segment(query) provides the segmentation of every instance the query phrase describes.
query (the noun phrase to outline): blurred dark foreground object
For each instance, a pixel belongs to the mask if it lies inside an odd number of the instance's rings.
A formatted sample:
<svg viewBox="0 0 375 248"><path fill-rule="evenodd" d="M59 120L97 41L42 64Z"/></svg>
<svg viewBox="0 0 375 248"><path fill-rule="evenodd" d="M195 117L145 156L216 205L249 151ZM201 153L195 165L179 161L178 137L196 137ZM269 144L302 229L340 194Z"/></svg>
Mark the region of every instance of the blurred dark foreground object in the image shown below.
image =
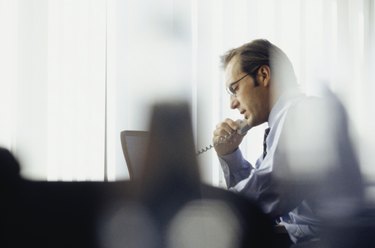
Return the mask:
<svg viewBox="0 0 375 248"><path fill-rule="evenodd" d="M201 183L195 154L189 109L187 104L161 104L155 106L150 127L150 142L143 173L140 180L115 182L39 182L26 180L20 177L20 166L10 152L0 148L0 247L87 247L94 248L106 247L110 248L125 247L129 248L200 247L230 248L241 247L274 247L273 227L271 222L254 203L233 193Z"/></svg>
<svg viewBox="0 0 375 248"><path fill-rule="evenodd" d="M139 180L115 182L38 182L26 180L20 177L20 168L15 158L6 149L0 149L0 247L66 247L115 248L119 247L136 248L178 248L203 247L207 248L266 247L280 247L274 231L273 224L267 216L262 213L256 204L237 194L201 183L194 147L189 108L186 103L179 104L163 104L155 105L150 127L150 137L144 169ZM317 246L299 244L299 247L319 247L336 248L375 247L375 212L373 208L359 212L358 217L345 220L326 222L323 227L322 240Z"/></svg>
<svg viewBox="0 0 375 248"><path fill-rule="evenodd" d="M155 219L160 230L165 234L161 235L166 238L160 247L226 247L230 248L241 247L273 247L274 235L273 225L269 218L264 214L256 204L241 196L223 189L217 188L201 183L199 168L196 158L189 104L183 103L164 103L155 105L152 114L148 149L143 171L139 180L134 181L139 189L140 199L150 210Z"/></svg>
<svg viewBox="0 0 375 248"><path fill-rule="evenodd" d="M0 247L100 247L100 223L102 217L115 202L131 199L132 186L127 182L51 182L31 181L21 178L19 174L19 165L13 156L6 149L0 149L0 173L1 177L0 186Z"/></svg>

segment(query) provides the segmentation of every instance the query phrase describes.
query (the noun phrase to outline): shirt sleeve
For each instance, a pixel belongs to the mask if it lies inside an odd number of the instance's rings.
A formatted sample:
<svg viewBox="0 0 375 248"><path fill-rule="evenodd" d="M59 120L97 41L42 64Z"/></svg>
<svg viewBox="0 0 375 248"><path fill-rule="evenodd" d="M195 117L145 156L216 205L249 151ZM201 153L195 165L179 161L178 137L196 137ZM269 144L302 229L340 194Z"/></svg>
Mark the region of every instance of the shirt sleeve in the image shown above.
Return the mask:
<svg viewBox="0 0 375 248"><path fill-rule="evenodd" d="M223 170L228 189L231 191L240 193L259 203L264 212L274 217L277 217L287 213L296 207L300 201L300 198L295 189L278 184L277 181L273 180L271 163L273 154L271 153L269 158L265 161L261 158L256 161L263 164L260 168L253 168L251 164L244 159L240 150L238 150L228 155L219 157L220 162Z"/></svg>
<svg viewBox="0 0 375 248"><path fill-rule="evenodd" d="M221 156L219 156L219 160L223 171L227 186L229 188L233 187L238 183L244 179L248 178L252 169L253 169L252 165L246 160L243 158L242 153L240 149L236 149L233 153L227 155Z"/></svg>

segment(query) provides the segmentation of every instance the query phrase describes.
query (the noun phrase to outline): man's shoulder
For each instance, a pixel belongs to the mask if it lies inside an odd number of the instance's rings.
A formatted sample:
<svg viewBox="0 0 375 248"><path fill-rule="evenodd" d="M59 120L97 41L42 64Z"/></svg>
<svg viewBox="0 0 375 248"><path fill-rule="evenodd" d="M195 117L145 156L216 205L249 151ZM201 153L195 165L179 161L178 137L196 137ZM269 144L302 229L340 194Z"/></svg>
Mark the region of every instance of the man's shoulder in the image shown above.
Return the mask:
<svg viewBox="0 0 375 248"><path fill-rule="evenodd" d="M331 119L334 114L341 113L345 112L341 103L336 97L326 95L322 96L315 96L303 95L300 99L290 106L288 110L288 118L299 118L294 120L295 121L299 120L304 123L309 123L318 121L323 119Z"/></svg>

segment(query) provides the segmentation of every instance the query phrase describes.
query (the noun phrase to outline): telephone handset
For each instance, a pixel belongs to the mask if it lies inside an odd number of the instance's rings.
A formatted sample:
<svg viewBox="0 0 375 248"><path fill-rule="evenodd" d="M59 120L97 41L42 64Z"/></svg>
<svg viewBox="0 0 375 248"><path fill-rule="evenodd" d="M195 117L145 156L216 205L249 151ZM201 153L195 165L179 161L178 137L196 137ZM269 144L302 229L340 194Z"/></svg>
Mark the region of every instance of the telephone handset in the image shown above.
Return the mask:
<svg viewBox="0 0 375 248"><path fill-rule="evenodd" d="M236 121L239 125L239 128L237 129L237 133L241 135L245 134L250 128L251 130L251 126L248 124L246 120L238 120Z"/></svg>
<svg viewBox="0 0 375 248"><path fill-rule="evenodd" d="M239 126L237 130L236 129L236 133L240 135L244 135L252 126L249 125L246 120L236 120ZM196 154L197 155L199 155L209 150L215 146L216 145L225 141L225 140L231 138L234 133L224 138L223 141L215 144L211 144L205 148L200 149Z"/></svg>

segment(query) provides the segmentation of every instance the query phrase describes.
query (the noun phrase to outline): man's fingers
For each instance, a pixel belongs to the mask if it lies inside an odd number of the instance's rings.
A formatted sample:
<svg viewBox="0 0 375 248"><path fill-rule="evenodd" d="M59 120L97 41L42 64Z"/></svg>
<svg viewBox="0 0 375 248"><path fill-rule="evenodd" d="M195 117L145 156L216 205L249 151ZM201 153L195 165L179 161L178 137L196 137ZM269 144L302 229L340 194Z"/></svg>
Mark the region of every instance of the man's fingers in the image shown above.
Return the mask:
<svg viewBox="0 0 375 248"><path fill-rule="evenodd" d="M238 123L230 119L225 119L225 120L217 125L216 128L213 133L213 138L212 140L216 151L219 155L223 155L228 154L234 151L242 141L242 137L239 136L236 131L238 127Z"/></svg>
<svg viewBox="0 0 375 248"><path fill-rule="evenodd" d="M214 132L214 136L227 136L233 133L236 129L236 127L233 128L233 125L232 120L228 119L229 121L225 120L227 121L220 123L216 126L216 128ZM229 122L231 123L228 123Z"/></svg>
<svg viewBox="0 0 375 248"><path fill-rule="evenodd" d="M235 121L231 119L227 118L224 122L233 130L237 130L238 126L238 122Z"/></svg>
<svg viewBox="0 0 375 248"><path fill-rule="evenodd" d="M235 131L231 129L217 129L214 133L214 137L226 137L230 135Z"/></svg>

